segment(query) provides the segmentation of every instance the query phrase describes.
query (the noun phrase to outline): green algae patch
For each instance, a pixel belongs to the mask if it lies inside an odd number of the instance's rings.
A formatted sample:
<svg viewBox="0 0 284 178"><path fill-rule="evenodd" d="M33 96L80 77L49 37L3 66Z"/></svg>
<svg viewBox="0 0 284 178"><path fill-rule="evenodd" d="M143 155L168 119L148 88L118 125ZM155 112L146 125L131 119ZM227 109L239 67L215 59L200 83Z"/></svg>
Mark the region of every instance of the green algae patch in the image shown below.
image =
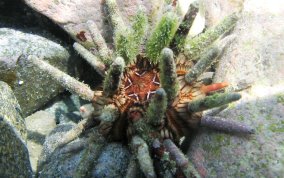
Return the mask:
<svg viewBox="0 0 284 178"><path fill-rule="evenodd" d="M284 121L280 121L280 123L274 123L269 125L268 129L273 132L277 132L284 133Z"/></svg>
<svg viewBox="0 0 284 178"><path fill-rule="evenodd" d="M155 28L146 45L146 55L154 64L158 63L158 59L163 48L167 47L170 43L173 38L178 27L178 17L173 13L168 12L170 13L165 14Z"/></svg>
<svg viewBox="0 0 284 178"><path fill-rule="evenodd" d="M221 134L222 133L218 134L213 137L212 138L212 142L213 144L208 143L208 144L203 145L204 150L209 153L212 154L213 157L217 157L221 156L222 152L222 148L224 147L228 147L230 144L230 140L227 135Z"/></svg>
<svg viewBox="0 0 284 178"><path fill-rule="evenodd" d="M115 44L117 55L123 58L124 59L126 64L128 64L132 63L135 59L137 54L138 54L140 45L141 43L147 28L148 20L145 13L144 14L143 10L139 10L136 15L133 19L132 29L125 28L121 29L117 29L115 32Z"/></svg>
<svg viewBox="0 0 284 178"><path fill-rule="evenodd" d="M283 106L284 104L284 93L280 93L282 94L279 94L275 97L277 97L277 102L282 104Z"/></svg>

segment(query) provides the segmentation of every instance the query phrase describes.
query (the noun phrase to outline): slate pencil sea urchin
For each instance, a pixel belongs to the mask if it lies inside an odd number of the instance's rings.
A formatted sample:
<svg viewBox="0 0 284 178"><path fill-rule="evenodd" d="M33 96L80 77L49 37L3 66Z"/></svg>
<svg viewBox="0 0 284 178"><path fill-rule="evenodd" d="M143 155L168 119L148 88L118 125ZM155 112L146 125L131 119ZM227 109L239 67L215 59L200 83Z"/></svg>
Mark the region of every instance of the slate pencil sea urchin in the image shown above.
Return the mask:
<svg viewBox="0 0 284 178"><path fill-rule="evenodd" d="M229 85L225 82L210 84L199 78L215 61L221 50L213 42L223 34L232 28L237 20L236 14L229 15L217 26L193 38L187 35L198 10L197 3L191 4L188 11L183 19L178 18L175 7L168 8L152 30L148 26L148 20L141 6L129 27L123 20L115 0L106 0L105 4L113 30L115 51L109 48L97 28L95 23L91 21L87 22L97 52L95 55L78 43L74 43L74 48L85 58L96 71L104 77L102 91L93 91L86 85L78 81L41 60L33 56L29 57L30 62L47 72L69 91L76 93L82 98L93 102L94 112L91 117L86 118L79 122L76 127L69 131L56 147L62 147L75 139L88 129L94 129L93 135L90 139L90 145L86 151L75 173L79 177L85 177L89 175L89 170L107 142L115 140L120 140L128 143L133 154L131 158L126 177L136 177L138 172L142 172L145 177L199 177L198 173L183 153L179 150L180 138L187 135L190 130L203 126L230 132L253 133L253 129L240 123L208 115L202 117L202 111L228 104L241 98L239 93L225 93L215 92Z"/></svg>

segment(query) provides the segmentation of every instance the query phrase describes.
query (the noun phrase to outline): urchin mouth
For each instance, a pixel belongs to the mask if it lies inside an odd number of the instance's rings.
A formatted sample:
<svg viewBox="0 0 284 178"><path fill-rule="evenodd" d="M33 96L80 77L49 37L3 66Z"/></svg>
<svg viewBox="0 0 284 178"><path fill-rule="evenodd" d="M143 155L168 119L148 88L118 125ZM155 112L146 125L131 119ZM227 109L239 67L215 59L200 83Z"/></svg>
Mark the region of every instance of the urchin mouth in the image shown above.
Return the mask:
<svg viewBox="0 0 284 178"><path fill-rule="evenodd" d="M160 86L160 79L158 71L158 68L154 66L145 58L139 58L138 56L137 60L134 65L132 65L124 72L124 76L122 80L122 87L124 91L125 96L129 99L135 102L144 103L149 101L156 92L156 91Z"/></svg>

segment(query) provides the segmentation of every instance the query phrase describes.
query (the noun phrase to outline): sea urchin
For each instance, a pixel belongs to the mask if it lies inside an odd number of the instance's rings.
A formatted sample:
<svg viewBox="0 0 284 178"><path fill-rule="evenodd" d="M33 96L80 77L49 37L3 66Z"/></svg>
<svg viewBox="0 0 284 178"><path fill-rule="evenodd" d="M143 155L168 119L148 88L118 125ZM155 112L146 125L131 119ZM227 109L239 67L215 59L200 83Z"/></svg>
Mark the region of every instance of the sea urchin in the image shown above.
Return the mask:
<svg viewBox="0 0 284 178"><path fill-rule="evenodd" d="M94 22L90 21L87 22L97 52L95 55L78 43L74 43L74 48L93 66L96 71L104 77L102 91L93 91L87 86L32 55L29 58L31 63L46 71L68 90L76 93L83 98L93 102L94 111L92 117L88 117L79 122L76 127L67 132L64 138L58 143L57 147L61 147L75 139L88 129L94 129L93 135L90 140L90 144L76 171L78 177L88 176L90 168L104 146L108 141L119 140L129 143L133 155L129 165L126 177L136 177L139 170L147 177L199 177L198 173L193 166L179 148L181 138L188 135L191 130L200 126L204 126L229 132L253 133L253 129L242 124L210 115L202 116L202 111L213 108L223 106L241 98L239 93L220 93L219 90L227 86L227 82L211 84L206 79L200 77L215 61L221 50L213 42L223 34L232 28L237 20L236 14L229 15L217 26L195 37L188 36L189 30L198 11L198 7L196 3L191 4L188 11L183 19L179 19L176 8L172 6L166 10L153 29L148 29L148 18L140 6L130 28L122 19L115 0L106 0L105 4L113 30L115 51L110 49L99 32Z"/></svg>

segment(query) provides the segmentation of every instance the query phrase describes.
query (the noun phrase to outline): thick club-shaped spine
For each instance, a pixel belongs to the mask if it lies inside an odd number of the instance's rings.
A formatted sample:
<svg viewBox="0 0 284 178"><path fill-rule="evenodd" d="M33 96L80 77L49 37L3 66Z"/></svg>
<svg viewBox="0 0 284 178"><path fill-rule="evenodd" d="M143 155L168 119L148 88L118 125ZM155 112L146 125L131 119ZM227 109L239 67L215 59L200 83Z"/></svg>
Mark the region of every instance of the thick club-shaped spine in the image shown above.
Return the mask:
<svg viewBox="0 0 284 178"><path fill-rule="evenodd" d="M112 65L111 65L105 78L103 84L103 91L106 96L110 97L114 95L117 91L119 87L121 80L121 79L123 75L125 64L123 58L119 57L117 57L114 61Z"/></svg>
<svg viewBox="0 0 284 178"><path fill-rule="evenodd" d="M95 163L94 159L95 160L97 160L101 153L106 143L106 141L102 135L95 129L94 128L90 135L89 140L89 144L87 148L84 151L81 158L80 162L75 171L75 173L74 177L77 178L86 177L90 177L91 175L91 170Z"/></svg>
<svg viewBox="0 0 284 178"><path fill-rule="evenodd" d="M129 164L128 165L127 172L125 176L126 178L130 178L137 177L139 171L139 167L135 157L135 155L132 155L130 158Z"/></svg>
<svg viewBox="0 0 284 178"><path fill-rule="evenodd" d="M237 93L224 93L218 94L218 93L204 98L193 101L189 103L188 104L188 111L193 113L194 112L198 112L217 107L239 100L241 97L241 95Z"/></svg>
<svg viewBox="0 0 284 178"><path fill-rule="evenodd" d="M167 94L168 100L170 102L174 100L178 93L179 87L177 80L177 76L175 63L174 59L173 52L172 50L168 48L164 48L162 51L161 56L160 66L159 66L161 71L160 74L161 82L162 86L165 90Z"/></svg>
<svg viewBox="0 0 284 178"><path fill-rule="evenodd" d="M101 62L100 59L99 59L89 51L80 44L75 42L73 45L74 49L90 64L93 68L94 69L102 76L104 76L105 70L106 67L105 67L104 63Z"/></svg>
<svg viewBox="0 0 284 178"><path fill-rule="evenodd" d="M146 54L150 61L154 63L154 64L158 63L160 53L162 49L168 46L173 38L176 31L178 27L178 18L175 13L169 12L164 15L156 26L149 39L146 45Z"/></svg>
<svg viewBox="0 0 284 178"><path fill-rule="evenodd" d="M134 29L126 28L122 29L124 30L117 30L115 33L115 40L114 38L116 50L117 55L118 55L124 58L126 64L132 64L136 57L139 52L139 48L147 28L148 20L146 15L143 9L141 8L140 8L137 13L134 17L132 27Z"/></svg>
<svg viewBox="0 0 284 178"><path fill-rule="evenodd" d="M177 30L171 43L170 42L170 47L174 52L176 54L181 51L184 46L185 40L189 32L195 18L198 12L199 8L199 4L196 0L195 2L191 3L186 14L185 15Z"/></svg>
<svg viewBox="0 0 284 178"><path fill-rule="evenodd" d="M201 53L206 50L207 47L209 46L218 38L223 34L233 28L238 19L237 15L234 13L226 18L216 26L207 30L206 32L201 34L196 37L192 38L189 36L187 37L184 48L184 53L187 58L194 61L199 59Z"/></svg>
<svg viewBox="0 0 284 178"><path fill-rule="evenodd" d="M116 33L116 31L120 31L125 29L126 27L124 22L120 14L118 6L116 0L107 0L105 1L108 13L109 13L110 19L111 24L114 30L114 33Z"/></svg>
<svg viewBox="0 0 284 178"><path fill-rule="evenodd" d="M156 90L155 96L152 98L150 103L147 109L146 114L147 118L149 119L149 123L154 125L157 126L161 125L163 122L165 115L165 114L167 107L167 96L165 91L163 88L159 88L161 89Z"/></svg>
<svg viewBox="0 0 284 178"><path fill-rule="evenodd" d="M115 105L111 104L107 105L102 109L102 112L98 119L103 122L113 122L118 118L119 114L118 109Z"/></svg>
<svg viewBox="0 0 284 178"><path fill-rule="evenodd" d="M141 42L143 38L148 27L148 20L147 16L143 7L139 7L139 9L137 13L134 17L132 26L134 39L135 39L135 42L139 42L135 45L140 45Z"/></svg>
<svg viewBox="0 0 284 178"><path fill-rule="evenodd" d="M157 177L155 172L154 169L153 162L149 152L149 149L147 144L143 139L138 136L133 136L131 142L131 147L135 154L136 154L139 165L141 170L147 178L155 178Z"/></svg>
<svg viewBox="0 0 284 178"><path fill-rule="evenodd" d="M72 77L68 75L56 68L44 61L37 58L38 57L33 56L29 56L28 59L31 64L39 68L43 71L46 72L56 81L63 87L70 91L70 92L78 94L80 97L86 100L90 101L94 98L95 92L90 89L88 85L85 84L78 81Z"/></svg>
<svg viewBox="0 0 284 178"><path fill-rule="evenodd" d="M100 57L100 58L106 65L110 65L110 64L112 61L112 51L108 48L106 43L104 39L96 25L95 22L90 20L90 21L87 22L87 25L93 40L96 46L96 48Z"/></svg>
<svg viewBox="0 0 284 178"><path fill-rule="evenodd" d="M181 151L170 139L166 139L165 141L164 139L163 145L164 145L166 149L174 159L179 167L181 168L184 174L187 178L194 177L199 178L200 176L194 167L195 166L191 163L189 161L186 157Z"/></svg>
<svg viewBox="0 0 284 178"><path fill-rule="evenodd" d="M226 120L226 119L219 117L209 116L204 116L201 120L200 122L200 126L211 128L213 129L231 133L237 133L248 134L252 134L256 131L254 129L249 126L245 124L230 120Z"/></svg>
<svg viewBox="0 0 284 178"><path fill-rule="evenodd" d="M99 131L101 134L106 135L111 131L113 124L117 119L119 116L119 112L117 107L113 104L111 104L104 106L104 107L101 111L101 113L98 118L101 121L99 127Z"/></svg>
<svg viewBox="0 0 284 178"><path fill-rule="evenodd" d="M192 84L207 68L209 68L214 61L214 59L218 56L219 52L218 48L216 47L211 47L208 51L201 56L201 58L194 66L185 76L185 80L188 84Z"/></svg>
<svg viewBox="0 0 284 178"><path fill-rule="evenodd" d="M177 171L176 162L170 158L169 152L166 151L164 145L162 145L158 138L153 141L153 150L155 157L154 164L157 171L157 175L160 177L162 177L173 178Z"/></svg>

